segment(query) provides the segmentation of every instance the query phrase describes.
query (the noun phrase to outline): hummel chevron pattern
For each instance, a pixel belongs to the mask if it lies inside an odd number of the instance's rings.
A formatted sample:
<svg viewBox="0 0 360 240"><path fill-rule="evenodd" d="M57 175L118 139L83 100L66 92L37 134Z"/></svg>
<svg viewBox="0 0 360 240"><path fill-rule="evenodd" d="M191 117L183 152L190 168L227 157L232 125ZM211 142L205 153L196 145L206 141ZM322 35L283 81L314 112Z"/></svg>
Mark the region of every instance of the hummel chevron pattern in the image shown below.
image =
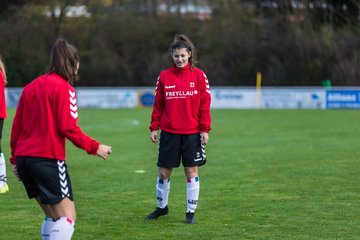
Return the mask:
<svg viewBox="0 0 360 240"><path fill-rule="evenodd" d="M160 77L160 75L157 80L155 89L154 94L156 96L158 85Z"/></svg>
<svg viewBox="0 0 360 240"><path fill-rule="evenodd" d="M78 116L76 101L76 98L75 91L73 91L69 90L70 100L70 113L71 115L75 120Z"/></svg>
<svg viewBox="0 0 360 240"><path fill-rule="evenodd" d="M65 197L70 197L69 195L69 191L67 183L66 175L66 171L65 162L63 161L57 161L58 168L60 181L62 195L63 199Z"/></svg>
<svg viewBox="0 0 360 240"><path fill-rule="evenodd" d="M202 155L203 159L206 159L205 147L206 146L202 145L201 146Z"/></svg>
<svg viewBox="0 0 360 240"><path fill-rule="evenodd" d="M203 74L205 78L206 88L206 93L207 91L210 95L211 93L210 92L210 88L208 79L206 75L204 74Z"/></svg>

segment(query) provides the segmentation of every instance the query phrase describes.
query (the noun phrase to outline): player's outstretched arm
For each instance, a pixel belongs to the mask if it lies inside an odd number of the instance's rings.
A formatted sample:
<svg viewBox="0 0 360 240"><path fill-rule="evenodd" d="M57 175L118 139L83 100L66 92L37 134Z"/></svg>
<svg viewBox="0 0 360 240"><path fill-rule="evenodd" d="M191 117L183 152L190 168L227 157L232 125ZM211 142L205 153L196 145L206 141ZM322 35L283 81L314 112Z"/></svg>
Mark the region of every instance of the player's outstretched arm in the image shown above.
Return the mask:
<svg viewBox="0 0 360 240"><path fill-rule="evenodd" d="M97 151L97 156L101 157L102 159L106 160L108 157L112 152L112 147L110 146L105 145L101 144L100 144Z"/></svg>

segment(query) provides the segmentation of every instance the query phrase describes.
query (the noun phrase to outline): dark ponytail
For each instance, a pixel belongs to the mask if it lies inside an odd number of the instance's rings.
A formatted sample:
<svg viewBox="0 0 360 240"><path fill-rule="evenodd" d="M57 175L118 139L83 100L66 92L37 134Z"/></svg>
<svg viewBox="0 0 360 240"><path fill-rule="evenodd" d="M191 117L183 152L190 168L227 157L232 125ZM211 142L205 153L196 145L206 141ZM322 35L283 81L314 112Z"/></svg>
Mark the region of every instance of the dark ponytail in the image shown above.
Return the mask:
<svg viewBox="0 0 360 240"><path fill-rule="evenodd" d="M194 44L192 43L188 37L183 34L176 34L172 43L169 50L170 50L171 55L172 54L174 50L184 48L186 48L188 52L191 52L191 55L189 59L191 69L192 71L197 63L198 63L196 51Z"/></svg>
<svg viewBox="0 0 360 240"><path fill-rule="evenodd" d="M7 80L6 71L3 59L2 58L0 54L0 70L4 78L4 85L8 84L7 83Z"/></svg>
<svg viewBox="0 0 360 240"><path fill-rule="evenodd" d="M78 65L80 61L79 53L76 47L70 44L64 39L58 39L54 45L52 50L50 62L49 73L55 73L61 76L65 79L70 83L72 83L76 80L78 80L77 71Z"/></svg>

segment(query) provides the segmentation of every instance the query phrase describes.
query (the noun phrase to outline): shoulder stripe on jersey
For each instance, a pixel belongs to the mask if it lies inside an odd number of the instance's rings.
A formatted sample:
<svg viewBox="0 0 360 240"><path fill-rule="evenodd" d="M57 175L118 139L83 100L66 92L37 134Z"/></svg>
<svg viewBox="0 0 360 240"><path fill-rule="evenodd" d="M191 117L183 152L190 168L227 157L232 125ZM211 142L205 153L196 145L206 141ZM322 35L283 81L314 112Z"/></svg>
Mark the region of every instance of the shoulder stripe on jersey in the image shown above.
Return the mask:
<svg viewBox="0 0 360 240"><path fill-rule="evenodd" d="M203 75L205 77L206 89L206 93L207 91L210 95L211 94L210 91L210 87L208 79L206 75L205 74L204 72Z"/></svg>
<svg viewBox="0 0 360 240"><path fill-rule="evenodd" d="M75 90L74 92L69 89L69 91L70 97L75 98Z"/></svg>
<svg viewBox="0 0 360 240"><path fill-rule="evenodd" d="M158 82L159 84L160 75L157 80L154 92L155 97L157 92L158 86Z"/></svg>
<svg viewBox="0 0 360 240"><path fill-rule="evenodd" d="M77 102L76 100L76 96L75 91L71 91L69 88L70 102L70 114L74 119L78 118L78 115L76 102Z"/></svg>

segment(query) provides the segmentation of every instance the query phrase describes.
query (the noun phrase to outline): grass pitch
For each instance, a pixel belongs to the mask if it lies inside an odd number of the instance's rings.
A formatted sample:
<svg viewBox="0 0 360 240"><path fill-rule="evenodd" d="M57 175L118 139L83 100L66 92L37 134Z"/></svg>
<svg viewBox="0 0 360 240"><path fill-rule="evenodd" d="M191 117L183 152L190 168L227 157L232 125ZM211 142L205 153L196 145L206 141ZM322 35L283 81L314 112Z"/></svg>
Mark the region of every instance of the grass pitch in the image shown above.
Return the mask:
<svg viewBox="0 0 360 240"><path fill-rule="evenodd" d="M123 110L100 110L80 109L80 125L87 134L113 147L113 153L107 161L89 155L68 143L67 160L72 181L78 218L73 239L110 239L267 239L359 239L360 233L360 111L282 110L213 110L213 129L207 149L208 163L200 169L200 181L201 187L199 205L196 214L197 225L185 225L186 191L183 168L175 169L172 177L169 204L170 214L155 221L144 221L145 216L156 207L155 193L157 145L150 142L148 127L151 109ZM44 216L33 200L28 200L22 185L15 180L8 165L8 180L11 192L0 196L0 239L40 239L40 227ZM9 157L9 134L14 111L10 110L9 117L5 122L2 144L6 157Z"/></svg>

